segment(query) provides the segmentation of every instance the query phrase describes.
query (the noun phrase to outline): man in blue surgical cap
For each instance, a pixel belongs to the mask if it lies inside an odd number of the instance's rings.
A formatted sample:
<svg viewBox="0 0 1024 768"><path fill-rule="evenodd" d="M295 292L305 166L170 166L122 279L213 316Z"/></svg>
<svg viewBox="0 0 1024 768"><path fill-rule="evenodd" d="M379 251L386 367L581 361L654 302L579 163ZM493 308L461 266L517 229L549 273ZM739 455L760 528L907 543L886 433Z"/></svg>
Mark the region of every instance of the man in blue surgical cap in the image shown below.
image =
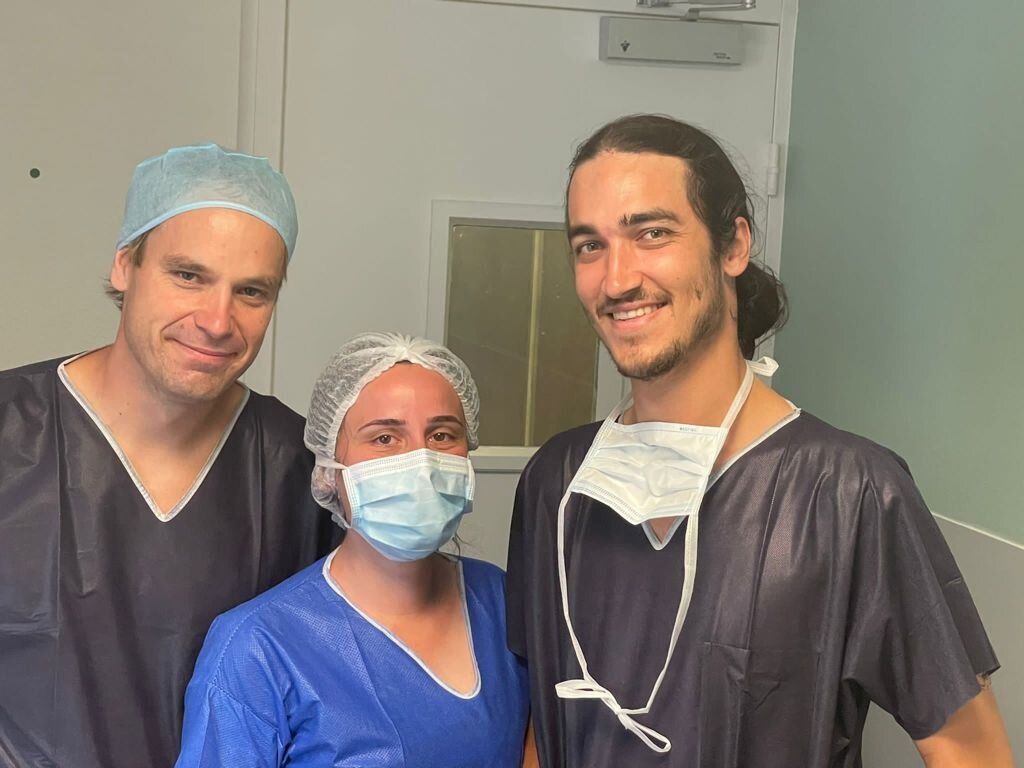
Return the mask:
<svg viewBox="0 0 1024 768"><path fill-rule="evenodd" d="M115 340L101 349L0 373L0 765L127 768L171 766L178 750L184 690L207 628L216 615L256 595L310 563L329 549L332 525L310 499L306 509L295 504L306 497L312 462L302 445L302 419L274 398L258 395L237 382L260 350L295 244L298 223L288 182L263 159L209 145L177 148L139 164L132 180L107 290L122 311Z"/></svg>

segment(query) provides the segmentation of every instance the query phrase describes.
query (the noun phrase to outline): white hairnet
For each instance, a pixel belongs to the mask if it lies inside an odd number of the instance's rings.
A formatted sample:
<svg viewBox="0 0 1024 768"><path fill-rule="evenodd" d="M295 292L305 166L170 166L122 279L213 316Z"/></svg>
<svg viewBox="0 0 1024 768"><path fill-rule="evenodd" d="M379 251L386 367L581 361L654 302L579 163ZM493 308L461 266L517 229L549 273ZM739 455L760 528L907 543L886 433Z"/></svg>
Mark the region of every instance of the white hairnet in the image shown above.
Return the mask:
<svg viewBox="0 0 1024 768"><path fill-rule="evenodd" d="M397 363L408 361L437 372L451 384L461 403L466 421L467 439L470 450L478 447L479 394L469 369L461 359L444 346L425 339L393 333L376 332L359 335L343 345L328 362L313 388L304 434L305 445L316 455L334 460L337 437L344 417L365 386ZM319 466L314 468L312 476L312 493L318 503L340 518L341 510L334 482L334 470Z"/></svg>
<svg viewBox="0 0 1024 768"><path fill-rule="evenodd" d="M278 232L284 242L288 260L293 255L298 228L295 204L287 179L271 166L268 159L223 149L212 144L172 148L162 155L147 159L136 167L126 198L124 218L116 247L120 249L139 236L178 214L201 208L225 208L242 211L264 221Z"/></svg>

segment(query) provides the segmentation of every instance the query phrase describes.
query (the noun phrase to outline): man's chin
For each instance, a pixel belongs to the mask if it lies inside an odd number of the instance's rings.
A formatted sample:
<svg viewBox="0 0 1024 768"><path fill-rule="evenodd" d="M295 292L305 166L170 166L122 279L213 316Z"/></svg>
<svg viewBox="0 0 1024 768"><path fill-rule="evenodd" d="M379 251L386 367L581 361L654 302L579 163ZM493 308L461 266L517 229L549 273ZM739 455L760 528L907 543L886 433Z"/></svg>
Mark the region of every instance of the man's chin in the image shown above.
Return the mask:
<svg viewBox="0 0 1024 768"><path fill-rule="evenodd" d="M620 375L630 379L645 381L649 381L657 378L672 370L679 361L679 357L674 349L663 350L657 353L644 354L641 350L614 350L606 346Z"/></svg>
<svg viewBox="0 0 1024 768"><path fill-rule="evenodd" d="M208 403L213 402L224 396L237 381L238 376L197 376L193 375L165 382L165 391L173 398L182 402L201 403Z"/></svg>

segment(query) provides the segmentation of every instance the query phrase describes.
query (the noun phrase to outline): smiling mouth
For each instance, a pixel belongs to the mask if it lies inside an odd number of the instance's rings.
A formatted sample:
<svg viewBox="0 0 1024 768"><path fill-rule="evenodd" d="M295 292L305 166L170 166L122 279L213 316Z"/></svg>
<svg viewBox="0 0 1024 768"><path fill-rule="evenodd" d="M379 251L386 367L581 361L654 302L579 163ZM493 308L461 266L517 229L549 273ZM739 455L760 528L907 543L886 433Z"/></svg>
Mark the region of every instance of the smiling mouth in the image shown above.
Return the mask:
<svg viewBox="0 0 1024 768"><path fill-rule="evenodd" d="M196 354L208 357L219 358L227 358L235 356L233 352L221 350L210 350L198 347L179 341L177 342L188 350Z"/></svg>
<svg viewBox="0 0 1024 768"><path fill-rule="evenodd" d="M623 321L630 320L646 316L652 314L666 305L659 302L659 304L650 304L626 310L610 311L605 313L615 321Z"/></svg>

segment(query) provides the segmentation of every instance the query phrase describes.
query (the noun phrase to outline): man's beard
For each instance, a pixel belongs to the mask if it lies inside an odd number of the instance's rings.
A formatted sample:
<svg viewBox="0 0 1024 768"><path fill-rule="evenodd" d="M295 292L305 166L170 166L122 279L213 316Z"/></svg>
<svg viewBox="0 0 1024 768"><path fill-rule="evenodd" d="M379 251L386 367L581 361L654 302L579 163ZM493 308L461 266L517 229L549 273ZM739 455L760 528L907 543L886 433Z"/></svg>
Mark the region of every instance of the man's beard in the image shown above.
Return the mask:
<svg viewBox="0 0 1024 768"><path fill-rule="evenodd" d="M708 302L700 311L695 319L688 337L675 339L666 347L644 360L633 359L625 360L617 359L613 351L608 349L620 374L628 378L644 381L651 381L694 359L717 335L723 325L726 309L724 279L717 274L709 273L703 287L708 293ZM699 298L700 290L694 288L694 295ZM638 345L644 342L638 341Z"/></svg>

